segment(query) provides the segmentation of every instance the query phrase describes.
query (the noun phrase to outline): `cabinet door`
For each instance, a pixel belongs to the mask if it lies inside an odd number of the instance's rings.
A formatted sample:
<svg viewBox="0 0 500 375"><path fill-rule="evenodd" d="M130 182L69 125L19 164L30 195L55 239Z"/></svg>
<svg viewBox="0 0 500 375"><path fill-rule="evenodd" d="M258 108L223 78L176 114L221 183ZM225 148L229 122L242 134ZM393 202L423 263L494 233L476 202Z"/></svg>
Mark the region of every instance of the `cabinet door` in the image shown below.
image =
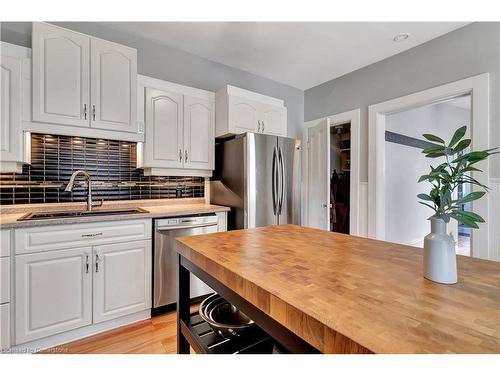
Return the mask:
<svg viewBox="0 0 500 375"><path fill-rule="evenodd" d="M90 40L88 36L47 24L34 22L32 34L33 89L32 114L34 121L85 127L89 127L89 58Z"/></svg>
<svg viewBox="0 0 500 375"><path fill-rule="evenodd" d="M91 324L92 318L92 285L91 246L71 249L15 256L16 284L15 304L16 310L16 344L41 338Z"/></svg>
<svg viewBox="0 0 500 375"><path fill-rule="evenodd" d="M168 92L150 88L146 88L146 100L145 111L146 122L144 152L144 167L171 168L182 168L184 155L183 140L183 95L176 93Z"/></svg>
<svg viewBox="0 0 500 375"><path fill-rule="evenodd" d="M97 323L151 308L151 255L152 249L150 240L98 246L94 246L94 281L93 288L94 292L93 315L93 322Z"/></svg>
<svg viewBox="0 0 500 375"><path fill-rule="evenodd" d="M213 102L205 99L201 99L187 96L184 96L184 168L197 169L204 169L206 170L213 169L213 162L215 131L214 126L215 118L215 114Z"/></svg>
<svg viewBox="0 0 500 375"><path fill-rule="evenodd" d="M261 123L261 132L265 134L275 135L280 136L287 136L287 113L286 108L262 104L261 107L260 117Z"/></svg>
<svg viewBox="0 0 500 375"><path fill-rule="evenodd" d="M247 99L230 96L229 99L229 132L237 134L247 132L258 132L259 126L259 108L260 104Z"/></svg>
<svg viewBox="0 0 500 375"><path fill-rule="evenodd" d="M91 38L91 102L92 106L90 110L91 127L102 129L136 133L138 132L136 116L137 104L137 53L134 49L99 39Z"/></svg>
<svg viewBox="0 0 500 375"><path fill-rule="evenodd" d="M0 82L1 80L1 89L0 98L1 102L0 115L0 160L5 161L22 162L22 145L21 141L22 137L21 121L22 115L22 60L19 58L8 56L2 54L0 59L1 73Z"/></svg>

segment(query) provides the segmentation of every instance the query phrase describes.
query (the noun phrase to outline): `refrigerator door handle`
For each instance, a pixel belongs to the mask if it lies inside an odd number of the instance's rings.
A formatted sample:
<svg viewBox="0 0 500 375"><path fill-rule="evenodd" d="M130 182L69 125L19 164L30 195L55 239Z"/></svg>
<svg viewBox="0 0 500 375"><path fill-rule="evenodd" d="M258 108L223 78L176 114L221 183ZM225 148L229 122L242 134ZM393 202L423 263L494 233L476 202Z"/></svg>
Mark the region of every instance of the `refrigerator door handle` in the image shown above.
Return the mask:
<svg viewBox="0 0 500 375"><path fill-rule="evenodd" d="M273 214L276 215L277 213L277 161L278 163L277 156L276 147L273 148L272 167L272 196L273 210Z"/></svg>
<svg viewBox="0 0 500 375"><path fill-rule="evenodd" d="M279 179L280 183L279 182L280 190L278 208L278 215L282 215L282 210L284 195L284 183L285 179L284 172L284 162L283 155L281 147L280 147L278 151L278 163L280 171Z"/></svg>

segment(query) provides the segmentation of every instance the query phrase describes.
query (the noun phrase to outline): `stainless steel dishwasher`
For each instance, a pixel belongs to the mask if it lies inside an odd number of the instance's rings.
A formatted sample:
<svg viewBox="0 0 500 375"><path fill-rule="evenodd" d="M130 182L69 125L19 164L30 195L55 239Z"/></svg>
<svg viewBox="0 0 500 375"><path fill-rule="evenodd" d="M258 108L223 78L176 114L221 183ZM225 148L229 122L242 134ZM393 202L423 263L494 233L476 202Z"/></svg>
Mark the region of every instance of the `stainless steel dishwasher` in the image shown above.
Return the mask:
<svg viewBox="0 0 500 375"><path fill-rule="evenodd" d="M214 214L207 214L196 216L156 219L155 224L153 272L153 312L161 310L165 307L169 308L176 303L177 295L177 254L174 249L175 245L175 238L179 237L218 232L218 217ZM191 275L191 298L203 296L213 292L213 290L195 276Z"/></svg>

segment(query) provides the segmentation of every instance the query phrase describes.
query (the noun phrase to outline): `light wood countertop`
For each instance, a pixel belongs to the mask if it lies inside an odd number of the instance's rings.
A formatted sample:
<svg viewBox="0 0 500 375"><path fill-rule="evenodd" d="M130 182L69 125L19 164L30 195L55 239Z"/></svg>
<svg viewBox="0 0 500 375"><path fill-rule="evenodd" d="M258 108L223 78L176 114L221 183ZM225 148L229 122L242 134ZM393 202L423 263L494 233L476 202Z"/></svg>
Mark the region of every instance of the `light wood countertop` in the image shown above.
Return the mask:
<svg viewBox="0 0 500 375"><path fill-rule="evenodd" d="M176 251L319 350L325 353L357 352L390 353L500 353L500 263L458 256L458 283L454 285L442 285L425 280L422 275L422 250L418 248L323 231L292 225L281 225L248 230L243 230L179 238Z"/></svg>

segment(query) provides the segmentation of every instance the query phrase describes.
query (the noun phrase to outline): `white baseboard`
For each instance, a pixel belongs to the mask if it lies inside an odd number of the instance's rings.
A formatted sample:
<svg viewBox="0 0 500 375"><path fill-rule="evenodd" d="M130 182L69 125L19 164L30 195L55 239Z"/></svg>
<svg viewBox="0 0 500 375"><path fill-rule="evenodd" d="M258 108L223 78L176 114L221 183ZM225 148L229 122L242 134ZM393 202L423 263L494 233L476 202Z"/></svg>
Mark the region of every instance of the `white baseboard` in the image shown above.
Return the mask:
<svg viewBox="0 0 500 375"><path fill-rule="evenodd" d="M359 236L363 237L367 237L368 233L368 182L360 182L359 185Z"/></svg>
<svg viewBox="0 0 500 375"><path fill-rule="evenodd" d="M488 259L491 260L500 261L500 230L499 232L500 224L500 178L489 178L489 188L491 189L489 193L490 197L489 218L489 224L490 228L489 235L489 250Z"/></svg>
<svg viewBox="0 0 500 375"><path fill-rule="evenodd" d="M50 348L87 337L139 321L149 319L151 316L151 309L138 312L126 316L92 325L83 327L73 330L48 337L17 345L5 351L5 353L16 354L32 354ZM53 352L56 353L65 354L62 352L58 352L56 347Z"/></svg>

